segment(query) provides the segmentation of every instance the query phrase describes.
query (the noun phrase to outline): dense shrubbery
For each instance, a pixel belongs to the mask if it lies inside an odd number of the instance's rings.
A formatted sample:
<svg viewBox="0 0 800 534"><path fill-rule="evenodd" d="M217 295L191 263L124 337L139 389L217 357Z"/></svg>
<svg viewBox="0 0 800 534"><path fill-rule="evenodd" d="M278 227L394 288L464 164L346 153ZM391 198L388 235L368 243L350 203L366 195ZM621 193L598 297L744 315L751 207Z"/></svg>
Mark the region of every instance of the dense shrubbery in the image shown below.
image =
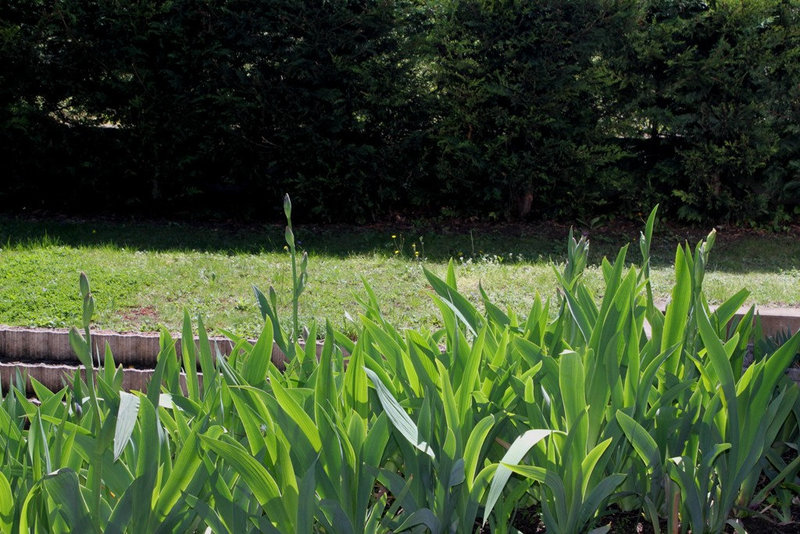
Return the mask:
<svg viewBox="0 0 800 534"><path fill-rule="evenodd" d="M620 109L626 119L613 127L632 141L639 139L648 165L634 171L656 195L670 195L673 208L683 220L719 219L778 219L791 213L798 200L800 154L796 140L800 93L797 46L800 42L800 10L794 2L711 2L658 2L647 3L625 45L625 51L611 59L624 84Z"/></svg>
<svg viewBox="0 0 800 534"><path fill-rule="evenodd" d="M426 215L562 218L631 214L660 200L671 214L687 221L727 219L778 223L796 215L800 167L800 60L800 7L789 1L734 2L598 0L524 2L373 0L255 2L240 0L114 2L11 0L0 7L0 152L6 172L0 195L6 204L72 209L90 190L97 205L114 199L115 209L224 212L259 217L279 215L265 210L287 189L319 219L371 220L400 209Z"/></svg>
<svg viewBox="0 0 800 534"><path fill-rule="evenodd" d="M610 111L601 103L608 90L608 81L595 67L596 58L610 52L624 16L607 10L601 1L569 2L547 0L542 2L454 2L445 22L437 24L431 37L439 55L432 60L432 81L437 92L431 137L438 149L431 169L441 181L439 190L447 194L445 204L458 213L474 211L478 205L485 215L555 217L596 211L612 201L614 184L601 182L607 167L621 156L613 141L606 138L599 123Z"/></svg>

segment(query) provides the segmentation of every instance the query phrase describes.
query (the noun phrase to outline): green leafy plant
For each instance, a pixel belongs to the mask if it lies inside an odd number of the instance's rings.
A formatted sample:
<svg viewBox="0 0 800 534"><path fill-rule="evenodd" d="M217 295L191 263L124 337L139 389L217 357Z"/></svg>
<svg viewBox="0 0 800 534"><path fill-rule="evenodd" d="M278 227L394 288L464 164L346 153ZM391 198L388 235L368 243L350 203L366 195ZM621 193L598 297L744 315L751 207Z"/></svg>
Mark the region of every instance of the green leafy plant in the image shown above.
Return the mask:
<svg viewBox="0 0 800 534"><path fill-rule="evenodd" d="M478 306L458 291L455 263L451 261L442 277L422 267L441 317L441 327L433 331L399 330L386 320L374 292L367 283L355 341L326 323L321 349L280 330L274 302L260 293L264 323L256 343L231 335L232 350L228 357L213 349L201 318L195 326L185 312L179 350L171 334L162 330L155 368L145 392L123 390L124 371L110 352L94 349L90 329L94 305L88 278L81 274L82 330L71 330L69 338L83 367L58 392L29 381L38 402L30 401L21 375L0 398L0 530L15 532L179 532L460 533L489 528L495 533L515 532L519 509L538 513L549 533L609 532L608 507L645 513L658 533L664 521L669 532L718 533L728 526L741 531L747 516L773 504L780 519L791 513L779 503L797 493L800 461L786 457L787 444L797 444L800 390L783 375L800 346L799 334L744 368L743 359L754 334L753 313L730 323L747 294L741 291L712 311L703 297L702 279L715 233L692 249L677 249L672 299L664 313L655 306L648 276L650 247L656 213L653 209L640 238L641 267L627 265L627 247L599 266L606 286L598 299L582 279L588 260L588 240L569 235L566 263L555 273L562 291L554 302L536 297L526 318L495 305L481 286ZM305 283L304 261L297 269L293 295L297 300ZM273 359L274 343L293 358L288 364Z"/></svg>

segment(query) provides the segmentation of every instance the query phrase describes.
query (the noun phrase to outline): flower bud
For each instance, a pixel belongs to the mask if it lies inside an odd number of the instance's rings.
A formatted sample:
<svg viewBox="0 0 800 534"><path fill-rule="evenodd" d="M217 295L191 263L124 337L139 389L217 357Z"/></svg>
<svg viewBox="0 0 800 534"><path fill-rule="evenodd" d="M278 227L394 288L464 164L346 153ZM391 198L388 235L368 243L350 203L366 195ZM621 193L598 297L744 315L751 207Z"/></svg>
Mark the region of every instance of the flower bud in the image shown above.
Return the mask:
<svg viewBox="0 0 800 534"><path fill-rule="evenodd" d="M291 217L291 209L292 207L290 198L288 194L289 193L287 193L284 198L283 205L285 215L287 219L287 221L290 221Z"/></svg>

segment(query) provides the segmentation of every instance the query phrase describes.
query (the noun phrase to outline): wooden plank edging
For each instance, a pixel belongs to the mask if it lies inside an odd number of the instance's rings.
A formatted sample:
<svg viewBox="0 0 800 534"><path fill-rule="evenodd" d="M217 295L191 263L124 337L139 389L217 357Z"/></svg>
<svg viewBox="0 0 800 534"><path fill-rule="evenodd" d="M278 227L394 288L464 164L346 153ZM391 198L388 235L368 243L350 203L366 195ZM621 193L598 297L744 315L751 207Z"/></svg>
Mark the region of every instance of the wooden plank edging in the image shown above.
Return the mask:
<svg viewBox="0 0 800 534"><path fill-rule="evenodd" d="M17 370L25 377L28 393L32 392L28 377L34 378L49 388L55 390L70 382L76 370L81 369L81 375L85 378L85 371L71 348L69 341L69 331L65 329L47 329L0 326L0 383L5 391L16 380ZM137 390L144 391L152 375L160 349L158 333L130 333L92 332L93 354L99 354L103 364L106 344L110 348L117 366L122 365L124 373L123 386L126 390ZM213 337L208 339L213 357L218 352L226 356L231 355L234 345L228 338ZM271 357L274 364L282 369L287 358L274 342ZM181 353L181 336L172 336L176 343L176 352L179 358ZM317 355L321 352L322 344L317 342ZM195 337L195 343L199 343L199 339Z"/></svg>
<svg viewBox="0 0 800 534"><path fill-rule="evenodd" d="M0 367L0 380L4 392L8 391L9 384L17 382L17 373L21 374L26 383L26 390L29 395L33 393L30 381L31 377L43 384L52 391L57 391L66 385L71 384L76 370L80 370L81 377L85 379L85 369L74 365L16 362L1 362ZM129 391L136 390L145 391L152 375L153 370L145 370L128 368L124 369L122 386L124 390ZM103 372L101 370L95 370L95 374Z"/></svg>
<svg viewBox="0 0 800 534"><path fill-rule="evenodd" d="M0 360L5 361L11 360L70 364L79 363L69 343L69 331L65 329L22 328L5 326L0 326ZM159 333L118 333L102 331L92 331L92 354L99 354L102 362L107 343L110 348L116 362L124 367L149 368L154 367L159 350ZM230 354L234 344L225 337L214 337L209 339L212 354L216 354L216 349L226 356ZM176 343L176 353L181 354L180 336L174 336ZM200 341L195 337L195 343Z"/></svg>
<svg viewBox="0 0 800 534"><path fill-rule="evenodd" d="M80 364L69 344L68 330L12 327L0 325L0 383L5 391L15 378L17 370L54 390L63 386L66 374L68 382ZM159 333L119 333L98 331L92 333L93 353L103 356L107 343L110 348L116 364L123 366L125 375L122 386L129 390L145 390L159 353ZM800 330L800 308L765 308L755 310L761 320L763 332L768 336L784 333L788 330L794 333ZM223 337L210 337L209 341L213 355L217 350L224 355L230 355L234 344L228 339ZM285 361L285 354L273 343L272 360L280 367ZM742 308L737 313L734 319L741 319L749 308ZM175 336L177 354L181 355L180 336ZM321 352L321 344L317 343L317 354Z"/></svg>

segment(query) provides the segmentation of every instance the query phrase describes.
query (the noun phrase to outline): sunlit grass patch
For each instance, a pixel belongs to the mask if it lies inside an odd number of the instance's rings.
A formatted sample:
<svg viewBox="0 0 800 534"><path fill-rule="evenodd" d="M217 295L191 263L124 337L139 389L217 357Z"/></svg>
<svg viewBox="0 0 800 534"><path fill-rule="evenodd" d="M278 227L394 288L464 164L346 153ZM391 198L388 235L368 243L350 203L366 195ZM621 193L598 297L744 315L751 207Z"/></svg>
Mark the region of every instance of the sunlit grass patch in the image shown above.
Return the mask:
<svg viewBox="0 0 800 534"><path fill-rule="evenodd" d="M99 305L94 327L120 331L153 331L161 324L173 331L179 330L184 307L204 316L211 333L227 330L251 337L260 333L260 323L251 287L276 287L279 315L291 317L291 272L280 226L213 227L168 223L115 223L91 221L21 221L0 218L0 324L20 326L65 327L74 323L78 295L73 284L76 274L83 269L96 280L95 297ZM326 318L351 335L356 330L346 316L357 318L363 278L374 288L387 319L400 327L432 329L441 326L422 273L422 266L442 273L450 256L456 258L460 289L474 304L479 302L478 283L501 307L527 314L536 291L546 298L555 296L557 284L552 268L564 261L563 246L567 228L498 230L487 228L442 233L423 228L391 228L303 227L296 227L299 250L309 251L309 278L299 309L300 324L323 323ZM729 239L722 230L704 282L710 304L718 303L743 286L752 291L748 304L800 306L800 240L790 235L757 236L733 234ZM666 230L654 239L651 277L656 300L666 301L673 282L674 243L684 236ZM602 276L597 264L603 255L614 254L614 247L633 241L637 234L595 233L588 238L593 242L585 275L586 285L601 294Z"/></svg>

